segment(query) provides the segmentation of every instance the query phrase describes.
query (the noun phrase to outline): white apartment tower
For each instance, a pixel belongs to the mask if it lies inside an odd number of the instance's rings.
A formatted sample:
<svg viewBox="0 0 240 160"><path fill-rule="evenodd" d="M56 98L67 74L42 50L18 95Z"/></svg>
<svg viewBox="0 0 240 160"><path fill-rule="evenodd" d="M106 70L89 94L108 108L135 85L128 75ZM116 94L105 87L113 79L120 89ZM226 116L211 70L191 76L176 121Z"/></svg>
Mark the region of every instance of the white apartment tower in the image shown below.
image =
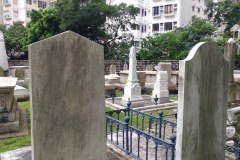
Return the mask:
<svg viewBox="0 0 240 160"><path fill-rule="evenodd" d="M193 15L202 18L207 18L205 11L206 7L207 0L106 0L106 3L112 5L123 3L125 3L128 5L133 5L140 9L140 13L137 17L135 21L134 20L135 25L130 27L131 32L134 37L135 46L141 49L141 39L149 36L153 36L156 34L158 34L172 31L178 27L183 27L189 24Z"/></svg>
<svg viewBox="0 0 240 160"><path fill-rule="evenodd" d="M3 20L5 25L13 25L14 22L20 21L22 22L25 27L27 23L30 22L30 13L32 9L33 9L37 10L46 8L53 5L55 0L2 0L3 4Z"/></svg>

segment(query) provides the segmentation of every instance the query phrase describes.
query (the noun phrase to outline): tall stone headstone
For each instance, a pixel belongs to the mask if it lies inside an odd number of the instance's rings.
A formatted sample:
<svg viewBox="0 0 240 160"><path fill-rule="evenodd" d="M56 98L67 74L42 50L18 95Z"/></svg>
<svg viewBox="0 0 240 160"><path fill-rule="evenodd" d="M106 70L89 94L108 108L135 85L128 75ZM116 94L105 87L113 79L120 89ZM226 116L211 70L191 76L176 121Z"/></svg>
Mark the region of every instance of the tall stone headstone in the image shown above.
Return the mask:
<svg viewBox="0 0 240 160"><path fill-rule="evenodd" d="M151 65L147 65L146 67L146 71L153 71L153 66Z"/></svg>
<svg viewBox="0 0 240 160"><path fill-rule="evenodd" d="M137 73L136 64L137 66L136 53L135 47L131 47L130 49L129 58L129 73L127 82L124 88L124 95L122 98L121 104L126 107L127 105L128 100L130 100L132 102L131 107L140 107L144 105L144 103L143 99L141 95L141 88L138 82Z"/></svg>
<svg viewBox="0 0 240 160"><path fill-rule="evenodd" d="M234 102L236 99L236 83L235 85L233 75L235 59L235 55L237 51L237 49L235 41L232 38L228 40L225 47L224 52L224 57L228 63L229 64L228 69L228 102Z"/></svg>
<svg viewBox="0 0 240 160"><path fill-rule="evenodd" d="M3 33L4 32L0 31L0 66L4 69L2 70L7 71L8 69L8 59L7 57L5 45Z"/></svg>
<svg viewBox="0 0 240 160"><path fill-rule="evenodd" d="M224 160L225 156L226 121L227 105L227 79L228 65L223 56L218 46L212 42L202 42L194 46L185 60L180 61L179 80L179 100L178 107L177 130L176 155L176 160Z"/></svg>
<svg viewBox="0 0 240 160"><path fill-rule="evenodd" d="M167 71L158 71L156 76L156 81L154 85L154 88L152 92L152 99L154 102L154 99L157 95L158 101L158 103L165 103L169 102L169 98L168 81L168 76Z"/></svg>
<svg viewBox="0 0 240 160"><path fill-rule="evenodd" d="M128 65L125 63L124 62L123 69L124 70L128 70Z"/></svg>
<svg viewBox="0 0 240 160"><path fill-rule="evenodd" d="M104 69L103 47L71 31L68 31L35 43L29 46L29 50L31 77L31 114L32 144L32 156L34 160L93 160L106 160L106 143L104 103Z"/></svg>
<svg viewBox="0 0 240 160"><path fill-rule="evenodd" d="M171 80L171 68L172 64L170 63L164 63L160 62L159 64L158 62L157 72L162 70L163 71L167 71L168 77L168 86L171 86L172 85Z"/></svg>
<svg viewBox="0 0 240 160"><path fill-rule="evenodd" d="M110 65L110 74L116 74L116 66L114 65Z"/></svg>
<svg viewBox="0 0 240 160"><path fill-rule="evenodd" d="M110 74L106 76L105 77L105 83L108 84L120 83L120 76L116 74L116 65L110 65Z"/></svg>
<svg viewBox="0 0 240 160"><path fill-rule="evenodd" d="M2 67L0 65L0 77L3 77L4 75L4 71Z"/></svg>

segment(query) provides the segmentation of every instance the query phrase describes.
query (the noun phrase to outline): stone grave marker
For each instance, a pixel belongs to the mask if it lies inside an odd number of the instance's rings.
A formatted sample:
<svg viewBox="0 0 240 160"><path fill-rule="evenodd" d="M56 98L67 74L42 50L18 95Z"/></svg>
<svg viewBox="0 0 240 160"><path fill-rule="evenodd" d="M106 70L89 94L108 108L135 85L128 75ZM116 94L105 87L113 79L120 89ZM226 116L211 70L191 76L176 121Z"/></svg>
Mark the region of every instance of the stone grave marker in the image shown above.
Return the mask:
<svg viewBox="0 0 240 160"><path fill-rule="evenodd" d="M228 63L229 64L228 71L228 102L234 102L236 99L236 83L235 85L233 75L235 59L235 55L237 51L236 44L235 42L232 38L228 40L225 47L224 53L224 57Z"/></svg>
<svg viewBox="0 0 240 160"><path fill-rule="evenodd" d="M179 80L179 101L178 108L177 131L176 154L176 160L224 160L225 156L226 125L227 101L227 81L228 65L216 43L210 42L202 42L194 46L185 60L180 61Z"/></svg>
<svg viewBox="0 0 240 160"><path fill-rule="evenodd" d="M5 44L3 32L1 30L0 33L0 67L2 67L4 71L7 71L8 69L8 59L7 57Z"/></svg>
<svg viewBox="0 0 240 160"><path fill-rule="evenodd" d="M23 69L16 69L15 72L15 74L14 74L17 79L18 77L18 80L25 80L25 70Z"/></svg>
<svg viewBox="0 0 240 160"><path fill-rule="evenodd" d="M71 31L68 31L30 45L29 47L31 78L31 106L32 150L33 148L32 156L34 160L102 160L106 160L106 143L104 101L104 60L103 47Z"/></svg>
<svg viewBox="0 0 240 160"><path fill-rule="evenodd" d="M110 65L110 74L116 74L116 66L114 65Z"/></svg>
<svg viewBox="0 0 240 160"><path fill-rule="evenodd" d="M124 70L128 70L128 65L125 63L124 62L123 69Z"/></svg>
<svg viewBox="0 0 240 160"><path fill-rule="evenodd" d="M161 70L163 71L167 71L168 75L168 86L171 86L172 85L171 80L171 68L172 64L170 63L164 63L160 62L159 64L158 62L157 72Z"/></svg>
<svg viewBox="0 0 240 160"><path fill-rule="evenodd" d="M153 66L151 65L147 65L146 67L146 71L153 71Z"/></svg>

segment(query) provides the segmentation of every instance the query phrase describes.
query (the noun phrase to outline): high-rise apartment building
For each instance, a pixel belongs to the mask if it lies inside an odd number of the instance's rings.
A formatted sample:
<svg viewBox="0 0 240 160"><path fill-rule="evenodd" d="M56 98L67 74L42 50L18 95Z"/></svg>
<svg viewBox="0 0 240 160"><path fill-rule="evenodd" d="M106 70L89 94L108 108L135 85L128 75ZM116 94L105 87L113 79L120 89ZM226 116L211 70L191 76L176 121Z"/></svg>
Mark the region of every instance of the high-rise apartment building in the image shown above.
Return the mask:
<svg viewBox="0 0 240 160"><path fill-rule="evenodd" d="M21 21L26 27L26 25L30 20L30 13L32 9L39 10L39 9L43 9L49 7L53 5L55 0L2 0L3 4L3 20L5 25L13 25L14 22Z"/></svg>
<svg viewBox="0 0 240 160"><path fill-rule="evenodd" d="M133 5L140 9L140 14L138 14L134 22L135 24L131 26L127 26L132 34L134 38L135 46L141 49L141 39L149 36L153 36L156 34L168 32L172 31L178 27L183 27L189 24L193 15L202 18L207 18L205 10L206 8L207 0L106 0L106 3L112 5L123 3L125 3L128 5Z"/></svg>

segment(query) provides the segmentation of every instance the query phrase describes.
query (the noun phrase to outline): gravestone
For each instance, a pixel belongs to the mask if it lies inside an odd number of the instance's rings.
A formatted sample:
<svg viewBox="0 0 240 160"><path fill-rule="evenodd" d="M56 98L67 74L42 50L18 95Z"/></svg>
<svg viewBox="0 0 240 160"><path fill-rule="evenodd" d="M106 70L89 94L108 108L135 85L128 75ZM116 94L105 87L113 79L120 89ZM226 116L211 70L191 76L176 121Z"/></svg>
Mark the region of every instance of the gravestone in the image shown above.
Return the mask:
<svg viewBox="0 0 240 160"><path fill-rule="evenodd" d="M180 61L179 80L179 101L178 106L177 129L176 156L176 160L224 160L225 154L226 123L227 103L227 87L228 65L223 56L218 46L212 42L202 42L194 46L185 60Z"/></svg>
<svg viewBox="0 0 240 160"><path fill-rule="evenodd" d="M153 66L151 65L147 65L146 67L146 71L153 71Z"/></svg>
<svg viewBox="0 0 240 160"><path fill-rule="evenodd" d="M154 85L154 88L152 92L152 101L154 101L154 99L157 95L158 101L158 103L165 103L169 102L169 98L168 81L168 76L167 71L158 71L157 74L156 81Z"/></svg>
<svg viewBox="0 0 240 160"><path fill-rule="evenodd" d="M25 70L23 69L16 69L15 72L15 74L14 74L17 79L18 77L18 80L25 80Z"/></svg>
<svg viewBox="0 0 240 160"><path fill-rule="evenodd" d="M128 65L125 63L124 62L123 69L124 70L128 70Z"/></svg>
<svg viewBox="0 0 240 160"><path fill-rule="evenodd" d="M116 74L116 66L114 65L110 65L110 74Z"/></svg>
<svg viewBox="0 0 240 160"><path fill-rule="evenodd" d="M8 69L8 60L6 52L5 43L3 33L4 32L0 31L0 66L4 69L2 70L7 71Z"/></svg>
<svg viewBox="0 0 240 160"><path fill-rule="evenodd" d="M17 79L18 78L0 77L0 133L2 134L18 132L19 130L19 112L16 99L14 96L14 89L16 85Z"/></svg>
<svg viewBox="0 0 240 160"><path fill-rule="evenodd" d="M128 79L126 84L124 88L124 94L122 98L121 104L126 107L127 107L127 103L129 99L132 102L131 107L140 107L144 106L144 102L142 97L141 94L141 88L138 82L137 73L136 64L137 66L136 53L135 47L132 46L130 49L129 58L129 70Z"/></svg>
<svg viewBox="0 0 240 160"><path fill-rule="evenodd" d="M120 76L116 74L116 65L110 65L110 74L105 76L105 83L108 84L120 83Z"/></svg>
<svg viewBox="0 0 240 160"><path fill-rule="evenodd" d="M235 59L235 55L237 51L236 44L235 42L232 38L228 40L225 47L224 52L224 57L228 63L229 64L228 71L228 102L234 102L236 99L236 83L235 85L233 75Z"/></svg>
<svg viewBox="0 0 240 160"><path fill-rule="evenodd" d="M32 156L34 160L55 160L59 159L66 160L106 160L106 143L104 101L104 60L103 47L71 31L68 31L30 45L29 50L31 76L31 109L32 147L33 151Z"/></svg>
<svg viewBox="0 0 240 160"><path fill-rule="evenodd" d="M164 63L160 62L159 64L158 62L157 72L161 70L163 71L167 71L168 75L168 86L171 86L172 85L171 80L171 68L172 64L170 63Z"/></svg>
<svg viewBox="0 0 240 160"><path fill-rule="evenodd" d="M3 77L4 75L4 71L2 67L0 65L0 77Z"/></svg>

